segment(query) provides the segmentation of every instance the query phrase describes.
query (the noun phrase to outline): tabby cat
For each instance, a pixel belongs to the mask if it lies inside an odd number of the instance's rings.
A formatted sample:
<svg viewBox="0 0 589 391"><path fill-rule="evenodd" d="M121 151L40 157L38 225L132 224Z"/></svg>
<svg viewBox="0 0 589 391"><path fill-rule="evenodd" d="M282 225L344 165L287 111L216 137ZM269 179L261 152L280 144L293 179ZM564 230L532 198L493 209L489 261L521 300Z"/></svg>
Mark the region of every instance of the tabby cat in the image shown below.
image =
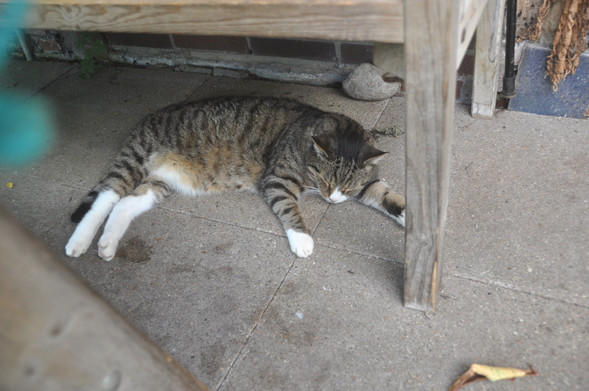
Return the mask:
<svg viewBox="0 0 589 391"><path fill-rule="evenodd" d="M329 203L339 203L352 198L386 214L403 227L405 199L393 191L382 181L376 178L375 164L385 153L375 148L371 137L358 123L344 115L329 113L290 99L258 97L223 97L169 106L147 117L137 125L128 143L117 157L111 170L88 194L70 218L78 225L65 247L67 256L78 257L86 252L101 224L109 216L98 244L98 256L108 261L114 257L119 242L133 219L154 206L173 191L192 196L228 190L249 190L259 192L282 223L292 251L299 257L308 257L313 251L314 243L297 203L305 191L317 193Z"/></svg>

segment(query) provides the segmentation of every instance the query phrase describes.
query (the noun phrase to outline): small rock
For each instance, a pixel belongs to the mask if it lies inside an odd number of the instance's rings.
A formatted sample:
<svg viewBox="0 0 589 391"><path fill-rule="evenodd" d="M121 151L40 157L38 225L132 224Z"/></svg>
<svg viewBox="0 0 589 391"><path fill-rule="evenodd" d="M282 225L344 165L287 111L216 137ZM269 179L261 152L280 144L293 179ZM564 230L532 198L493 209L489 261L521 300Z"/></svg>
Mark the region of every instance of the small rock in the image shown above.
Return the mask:
<svg viewBox="0 0 589 391"><path fill-rule="evenodd" d="M380 68L368 63L364 63L355 68L346 79L343 83L343 89L347 95L355 99L369 101L374 101L383 100L391 97L400 90L400 83L396 82L392 83L385 82L382 77L383 72Z"/></svg>

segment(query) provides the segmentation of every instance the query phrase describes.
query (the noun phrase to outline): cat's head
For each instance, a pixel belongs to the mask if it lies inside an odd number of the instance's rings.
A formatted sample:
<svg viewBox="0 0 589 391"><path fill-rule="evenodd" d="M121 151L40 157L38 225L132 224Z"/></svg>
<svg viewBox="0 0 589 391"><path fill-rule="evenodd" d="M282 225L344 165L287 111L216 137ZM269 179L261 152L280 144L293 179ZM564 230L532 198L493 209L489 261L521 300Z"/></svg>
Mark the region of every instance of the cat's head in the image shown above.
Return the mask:
<svg viewBox="0 0 589 391"><path fill-rule="evenodd" d="M359 134L351 133L338 135L328 134L312 137L312 151L307 168L310 177L321 196L330 203L338 203L357 196L368 182L372 181L377 175L375 164L387 153L377 149L366 139Z"/></svg>

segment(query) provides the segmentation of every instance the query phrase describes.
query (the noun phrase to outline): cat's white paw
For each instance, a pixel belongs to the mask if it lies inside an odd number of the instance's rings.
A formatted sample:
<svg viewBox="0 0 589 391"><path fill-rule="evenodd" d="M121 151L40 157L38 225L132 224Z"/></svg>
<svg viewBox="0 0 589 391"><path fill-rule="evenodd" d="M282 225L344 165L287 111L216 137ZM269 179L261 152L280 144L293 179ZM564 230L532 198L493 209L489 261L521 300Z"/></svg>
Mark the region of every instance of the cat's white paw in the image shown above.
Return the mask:
<svg viewBox="0 0 589 391"><path fill-rule="evenodd" d="M302 257L304 258L309 256L312 254L314 247L314 243L313 238L309 235L303 232L299 232L289 228L286 232L292 252L296 254L298 257Z"/></svg>
<svg viewBox="0 0 589 391"><path fill-rule="evenodd" d="M87 240L86 238L74 237L77 235L72 235L65 247L65 251L67 256L76 258L80 256L86 252L92 240Z"/></svg>
<svg viewBox="0 0 589 391"><path fill-rule="evenodd" d="M111 235L103 234L98 243L98 255L106 261L111 261L114 257L117 249L118 241Z"/></svg>
<svg viewBox="0 0 589 391"><path fill-rule="evenodd" d="M400 215L397 216L393 215L391 216L394 221L398 224L403 227L405 227L405 210L404 208Z"/></svg>

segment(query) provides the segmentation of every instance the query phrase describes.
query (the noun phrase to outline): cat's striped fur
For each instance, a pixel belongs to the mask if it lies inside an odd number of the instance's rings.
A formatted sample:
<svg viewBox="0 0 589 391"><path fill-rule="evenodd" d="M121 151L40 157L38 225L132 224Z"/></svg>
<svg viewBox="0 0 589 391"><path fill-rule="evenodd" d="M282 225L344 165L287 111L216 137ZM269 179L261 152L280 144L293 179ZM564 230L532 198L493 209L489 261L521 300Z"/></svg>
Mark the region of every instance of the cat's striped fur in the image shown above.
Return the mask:
<svg viewBox="0 0 589 391"><path fill-rule="evenodd" d="M345 116L326 112L290 99L251 97L224 97L170 106L149 116L138 124L129 141L115 161L112 170L89 193L72 216L72 221L80 222L66 246L67 255L77 257L86 252L101 224L108 217L103 234L98 242L99 254L105 260L113 259L118 244L132 219L149 209L173 191L193 196L217 191L246 189L259 192L282 223L293 252L300 257L309 256L313 250L313 240L299 209L298 202L303 191L314 191L333 204L351 198L382 211L404 226L404 199L376 177L375 163L385 154L373 146L372 138L357 122Z"/></svg>

